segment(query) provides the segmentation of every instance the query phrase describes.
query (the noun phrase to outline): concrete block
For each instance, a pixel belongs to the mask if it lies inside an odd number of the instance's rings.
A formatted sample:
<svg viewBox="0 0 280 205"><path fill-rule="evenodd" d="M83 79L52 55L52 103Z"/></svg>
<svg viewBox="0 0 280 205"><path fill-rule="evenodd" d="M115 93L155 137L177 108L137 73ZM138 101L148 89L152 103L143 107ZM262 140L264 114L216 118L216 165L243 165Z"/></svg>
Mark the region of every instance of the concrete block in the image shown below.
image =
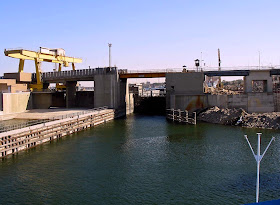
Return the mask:
<svg viewBox="0 0 280 205"><path fill-rule="evenodd" d="M6 114L18 113L26 111L26 110L31 102L30 92L23 92L21 93L3 93L3 113Z"/></svg>
<svg viewBox="0 0 280 205"><path fill-rule="evenodd" d="M4 79L16 79L17 82L31 82L32 73L18 72L20 73L4 73Z"/></svg>

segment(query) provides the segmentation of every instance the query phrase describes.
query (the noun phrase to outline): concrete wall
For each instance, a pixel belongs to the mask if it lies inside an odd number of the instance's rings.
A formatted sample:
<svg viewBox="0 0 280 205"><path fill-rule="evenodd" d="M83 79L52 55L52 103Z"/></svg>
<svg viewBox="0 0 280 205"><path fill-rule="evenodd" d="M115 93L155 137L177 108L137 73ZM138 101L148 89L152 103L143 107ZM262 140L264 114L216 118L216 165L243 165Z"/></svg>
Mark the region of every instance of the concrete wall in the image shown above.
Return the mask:
<svg viewBox="0 0 280 205"><path fill-rule="evenodd" d="M76 89L77 81L67 81L66 84L66 108L71 108L76 107Z"/></svg>
<svg viewBox="0 0 280 205"><path fill-rule="evenodd" d="M271 93L248 93L248 112L257 112L261 113L268 112L273 112L274 110L274 103L273 94Z"/></svg>
<svg viewBox="0 0 280 205"><path fill-rule="evenodd" d="M280 93L274 93L274 100L275 112L280 112Z"/></svg>
<svg viewBox="0 0 280 205"><path fill-rule="evenodd" d="M244 77L245 91L247 93L251 93L252 91L252 81L257 80L266 80L267 82L267 92L273 92L273 86L272 77L270 75L270 70L253 70L255 71L250 71L249 76Z"/></svg>
<svg viewBox="0 0 280 205"><path fill-rule="evenodd" d="M228 108L228 95L207 95L207 101L208 107L212 107L217 106L221 108Z"/></svg>
<svg viewBox="0 0 280 205"><path fill-rule="evenodd" d="M54 92L56 93L52 93L52 102L51 106L54 107L66 107L66 98L64 97L65 93L63 92Z"/></svg>
<svg viewBox="0 0 280 205"><path fill-rule="evenodd" d="M191 110L197 107L203 107L205 104L205 98L203 97L204 93L203 86L204 78L204 74L200 72L190 72L186 73L166 73L166 108L185 109L189 109Z"/></svg>
<svg viewBox="0 0 280 205"><path fill-rule="evenodd" d="M170 98L171 99L170 104L170 108L185 110L187 110L191 112L197 109L205 108L209 105L207 103L207 99L206 95L171 95Z"/></svg>
<svg viewBox="0 0 280 205"><path fill-rule="evenodd" d="M100 73L102 74L96 74L94 77L94 85L95 89L94 98L94 107L98 107L107 106L110 108L115 108L119 107L119 102L118 98L119 94L119 88L118 83L119 79L117 74L115 73L110 73L104 74Z"/></svg>
<svg viewBox="0 0 280 205"><path fill-rule="evenodd" d="M235 95L207 95L207 97L208 107L219 106L217 107L224 108L242 108L246 111L250 113L255 112L260 113L269 112L273 112L275 111L274 96L272 93L243 93L245 94Z"/></svg>
<svg viewBox="0 0 280 205"><path fill-rule="evenodd" d="M238 95L228 95L228 108L242 108L247 111L248 111L248 95L246 94L242 94Z"/></svg>
<svg viewBox="0 0 280 205"><path fill-rule="evenodd" d="M128 89L127 79L120 79L116 68L101 68L95 73L94 78L94 107L97 107L108 106L108 108L112 108L115 109L119 116L121 115L125 115L126 113L127 103L129 103L129 100L127 98L128 92L129 94Z"/></svg>
<svg viewBox="0 0 280 205"><path fill-rule="evenodd" d="M79 107L94 108L94 91L77 91L76 94L76 106Z"/></svg>
<svg viewBox="0 0 280 205"><path fill-rule="evenodd" d="M47 109L51 107L52 103L52 93L42 92L33 92L32 95L32 109Z"/></svg>
<svg viewBox="0 0 280 205"><path fill-rule="evenodd" d="M203 86L204 78L204 74L200 72L190 72L188 73L166 73L166 88L167 92L174 92L171 94L185 94L200 95L204 93Z"/></svg>
<svg viewBox="0 0 280 205"><path fill-rule="evenodd" d="M31 103L31 97L30 92L24 92L20 93L3 93L3 114L7 114L18 113L26 111L30 105Z"/></svg>

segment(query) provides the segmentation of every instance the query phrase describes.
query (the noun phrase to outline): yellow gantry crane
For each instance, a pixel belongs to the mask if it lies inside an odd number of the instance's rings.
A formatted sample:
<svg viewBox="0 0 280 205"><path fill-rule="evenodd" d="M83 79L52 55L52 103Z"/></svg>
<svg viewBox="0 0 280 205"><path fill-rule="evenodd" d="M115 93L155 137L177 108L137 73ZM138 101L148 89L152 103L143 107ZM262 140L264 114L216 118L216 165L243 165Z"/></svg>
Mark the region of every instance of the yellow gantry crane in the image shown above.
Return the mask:
<svg viewBox="0 0 280 205"><path fill-rule="evenodd" d="M35 64L36 74L37 83L35 84L30 84L30 88L32 89L41 90L43 89L43 85L41 77L41 62L45 62L58 63L59 65L58 71L62 71L62 64L64 67L68 67L70 62L71 64L72 62L72 69L75 70L75 63L82 63L82 59L78 58L70 57L65 56L65 52L64 49L59 48L57 49L53 49L41 47L39 52L21 49L9 50L5 49L4 54L9 57L20 59L19 64L18 72L23 72L25 59L26 60L34 60Z"/></svg>

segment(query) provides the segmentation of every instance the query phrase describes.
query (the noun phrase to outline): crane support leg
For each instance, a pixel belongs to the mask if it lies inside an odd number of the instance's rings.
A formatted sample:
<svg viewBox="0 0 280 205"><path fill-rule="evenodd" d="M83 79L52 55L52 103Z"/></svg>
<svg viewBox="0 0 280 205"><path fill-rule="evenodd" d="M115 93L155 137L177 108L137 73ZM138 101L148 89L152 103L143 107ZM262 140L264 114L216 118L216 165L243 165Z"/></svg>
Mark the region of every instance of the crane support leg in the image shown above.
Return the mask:
<svg viewBox="0 0 280 205"><path fill-rule="evenodd" d="M38 84L42 84L41 79L41 70L40 66L41 68L41 63L38 58L35 58L36 75L37 83Z"/></svg>
<svg viewBox="0 0 280 205"><path fill-rule="evenodd" d="M75 70L75 65L76 64L72 63L72 70Z"/></svg>
<svg viewBox="0 0 280 205"><path fill-rule="evenodd" d="M19 68L18 72L23 72L24 64L24 59L20 59L19 64Z"/></svg>
<svg viewBox="0 0 280 205"><path fill-rule="evenodd" d="M60 62L59 65L58 71L60 72L62 69L62 64Z"/></svg>

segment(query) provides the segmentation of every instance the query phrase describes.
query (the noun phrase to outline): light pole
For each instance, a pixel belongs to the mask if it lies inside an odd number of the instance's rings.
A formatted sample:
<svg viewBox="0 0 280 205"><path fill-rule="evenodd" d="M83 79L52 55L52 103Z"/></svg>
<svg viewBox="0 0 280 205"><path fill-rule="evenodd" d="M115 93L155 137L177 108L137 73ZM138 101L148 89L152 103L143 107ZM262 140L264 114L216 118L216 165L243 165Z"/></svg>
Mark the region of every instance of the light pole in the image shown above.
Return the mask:
<svg viewBox="0 0 280 205"><path fill-rule="evenodd" d="M258 51L259 53L259 71L260 69L260 51Z"/></svg>
<svg viewBox="0 0 280 205"><path fill-rule="evenodd" d="M199 65L200 63L198 62L200 62L199 59L196 59L195 62L195 66L197 67L197 71L198 73Z"/></svg>
<svg viewBox="0 0 280 205"><path fill-rule="evenodd" d="M111 48L112 44L110 43L108 43L109 49L109 66L111 69Z"/></svg>

